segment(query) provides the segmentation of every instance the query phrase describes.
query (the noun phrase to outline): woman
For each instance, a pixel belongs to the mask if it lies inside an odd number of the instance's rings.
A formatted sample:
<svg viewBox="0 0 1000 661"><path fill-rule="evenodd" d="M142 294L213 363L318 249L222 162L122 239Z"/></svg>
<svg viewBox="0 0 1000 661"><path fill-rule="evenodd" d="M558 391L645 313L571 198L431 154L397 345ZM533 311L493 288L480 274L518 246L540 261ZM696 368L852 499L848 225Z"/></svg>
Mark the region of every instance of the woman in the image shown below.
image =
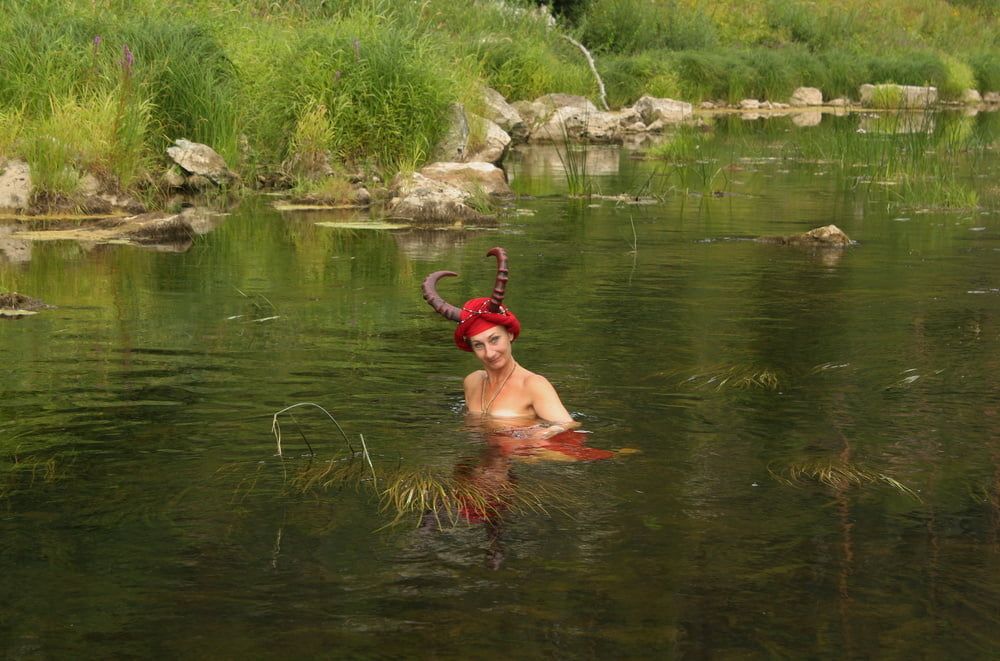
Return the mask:
<svg viewBox="0 0 1000 661"><path fill-rule="evenodd" d="M512 352L512 345L522 329L519 320L503 303L506 285L509 278L506 253L503 248L494 247L487 254L497 257L498 267L495 287L491 297L470 299L461 309L448 303L435 291L439 278L458 275L449 271L436 271L427 276L422 287L425 300L442 316L458 323L454 333L454 341L458 348L475 354L484 368L468 375L464 381L465 400L469 413L523 427L526 420L536 425L530 437L544 439L578 426L564 406L554 388L545 377L532 372L517 363Z"/></svg>

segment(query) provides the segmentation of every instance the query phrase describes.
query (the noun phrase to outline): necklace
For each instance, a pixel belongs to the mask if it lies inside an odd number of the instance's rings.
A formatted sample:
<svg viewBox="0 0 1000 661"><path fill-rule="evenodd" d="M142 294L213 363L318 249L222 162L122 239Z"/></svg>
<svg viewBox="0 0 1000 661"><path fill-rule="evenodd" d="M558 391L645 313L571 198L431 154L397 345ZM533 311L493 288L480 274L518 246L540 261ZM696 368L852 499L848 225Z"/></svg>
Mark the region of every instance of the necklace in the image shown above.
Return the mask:
<svg viewBox="0 0 1000 661"><path fill-rule="evenodd" d="M484 379L481 394L481 414L485 416L488 414L491 407L500 394L517 367L516 361L512 361L513 363L511 370L500 383L499 387L487 404L486 400L486 393L487 385L490 380L488 372Z"/></svg>

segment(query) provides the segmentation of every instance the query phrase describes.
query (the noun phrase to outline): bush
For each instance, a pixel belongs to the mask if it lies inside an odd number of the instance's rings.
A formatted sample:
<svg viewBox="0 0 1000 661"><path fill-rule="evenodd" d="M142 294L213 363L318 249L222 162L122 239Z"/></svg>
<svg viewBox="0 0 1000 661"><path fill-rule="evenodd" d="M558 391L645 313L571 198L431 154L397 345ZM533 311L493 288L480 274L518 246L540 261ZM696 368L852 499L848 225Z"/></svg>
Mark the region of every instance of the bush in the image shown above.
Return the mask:
<svg viewBox="0 0 1000 661"><path fill-rule="evenodd" d="M982 52L974 55L969 58L969 62L974 74L977 89L983 92L1000 92L1000 51L994 51L990 52Z"/></svg>

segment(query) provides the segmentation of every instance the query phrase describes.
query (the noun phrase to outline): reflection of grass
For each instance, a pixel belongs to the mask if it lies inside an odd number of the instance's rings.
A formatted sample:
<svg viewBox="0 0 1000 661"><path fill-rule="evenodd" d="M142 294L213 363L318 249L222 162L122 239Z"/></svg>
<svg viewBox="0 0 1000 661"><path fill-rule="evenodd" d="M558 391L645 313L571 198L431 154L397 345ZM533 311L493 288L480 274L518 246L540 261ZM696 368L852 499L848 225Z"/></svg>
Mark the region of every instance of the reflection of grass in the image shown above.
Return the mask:
<svg viewBox="0 0 1000 661"><path fill-rule="evenodd" d="M878 471L832 458L824 458L793 463L780 472L769 467L769 472L776 480L790 486L800 486L807 482L817 482L838 490L878 483L886 484L896 490L917 500L921 500L918 494L892 477Z"/></svg>

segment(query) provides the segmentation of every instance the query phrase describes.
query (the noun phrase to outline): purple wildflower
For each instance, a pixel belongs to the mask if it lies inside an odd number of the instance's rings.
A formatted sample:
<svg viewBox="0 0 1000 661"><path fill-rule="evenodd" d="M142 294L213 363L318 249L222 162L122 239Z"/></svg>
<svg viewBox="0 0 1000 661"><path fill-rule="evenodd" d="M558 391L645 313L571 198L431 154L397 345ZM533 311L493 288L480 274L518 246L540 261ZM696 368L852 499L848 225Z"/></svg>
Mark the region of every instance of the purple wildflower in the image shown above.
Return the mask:
<svg viewBox="0 0 1000 661"><path fill-rule="evenodd" d="M92 41L95 50L101 45L102 41L102 37L99 35L95 35Z"/></svg>
<svg viewBox="0 0 1000 661"><path fill-rule="evenodd" d="M134 59L134 55L126 43L123 47L123 55L121 61L121 65L126 76L131 75Z"/></svg>

